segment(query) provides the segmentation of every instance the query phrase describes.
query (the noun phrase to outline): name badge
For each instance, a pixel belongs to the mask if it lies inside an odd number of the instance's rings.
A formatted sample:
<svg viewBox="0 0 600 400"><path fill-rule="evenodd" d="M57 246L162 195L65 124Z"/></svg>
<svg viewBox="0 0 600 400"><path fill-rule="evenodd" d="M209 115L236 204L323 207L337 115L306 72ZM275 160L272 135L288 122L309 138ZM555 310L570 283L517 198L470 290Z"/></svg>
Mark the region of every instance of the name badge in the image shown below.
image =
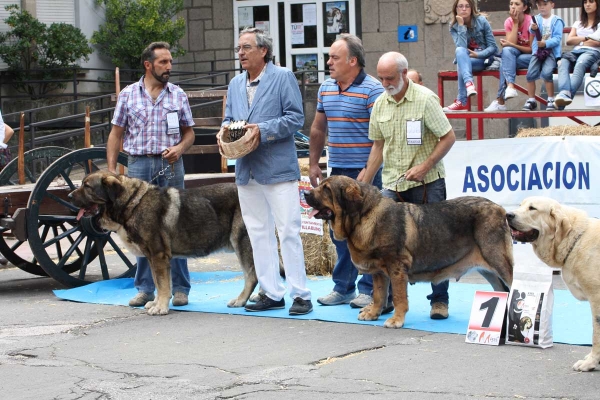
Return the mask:
<svg viewBox="0 0 600 400"><path fill-rule="evenodd" d="M177 112L171 112L167 114L168 133L169 135L174 134L178 134L179 132L179 121Z"/></svg>
<svg viewBox="0 0 600 400"><path fill-rule="evenodd" d="M406 131L407 145L422 145L422 120L413 120L406 121Z"/></svg>

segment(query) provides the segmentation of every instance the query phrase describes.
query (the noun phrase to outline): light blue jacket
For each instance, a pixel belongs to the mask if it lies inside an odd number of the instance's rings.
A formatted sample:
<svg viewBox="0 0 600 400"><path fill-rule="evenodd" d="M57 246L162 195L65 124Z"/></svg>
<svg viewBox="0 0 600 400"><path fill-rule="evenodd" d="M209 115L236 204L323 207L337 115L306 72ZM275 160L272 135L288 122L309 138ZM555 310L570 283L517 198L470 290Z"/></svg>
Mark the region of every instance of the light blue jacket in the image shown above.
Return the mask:
<svg viewBox="0 0 600 400"><path fill-rule="evenodd" d="M468 48L469 38L473 38L481 50L477 51L478 59L487 59L499 52L498 50L492 29L487 19L484 16L480 15L472 19L472 29L468 30L466 25L461 26L457 23L454 23L449 29L456 47Z"/></svg>
<svg viewBox="0 0 600 400"><path fill-rule="evenodd" d="M550 38L546 40L546 48L551 49L556 60L561 59L562 42L564 23L564 21L559 17L554 14L551 18L551 25L550 25L552 33ZM529 31L534 35L534 39L532 43L532 54L536 54L538 49L538 42L535 37L535 33L530 27ZM535 16L534 22L538 25L539 29L541 29L543 22L543 17L539 14Z"/></svg>
<svg viewBox="0 0 600 400"><path fill-rule="evenodd" d="M229 84L224 121L222 125L226 125L235 120L245 120L249 123L258 124L261 136L261 141L257 149L236 161L236 184L241 185L247 184L251 176L260 184L271 184L299 179L300 175L294 137L294 132L303 127L304 119L302 99L296 77L290 70L275 65L269 62L257 88L251 107L249 109L246 89L247 75L246 71L233 78Z"/></svg>

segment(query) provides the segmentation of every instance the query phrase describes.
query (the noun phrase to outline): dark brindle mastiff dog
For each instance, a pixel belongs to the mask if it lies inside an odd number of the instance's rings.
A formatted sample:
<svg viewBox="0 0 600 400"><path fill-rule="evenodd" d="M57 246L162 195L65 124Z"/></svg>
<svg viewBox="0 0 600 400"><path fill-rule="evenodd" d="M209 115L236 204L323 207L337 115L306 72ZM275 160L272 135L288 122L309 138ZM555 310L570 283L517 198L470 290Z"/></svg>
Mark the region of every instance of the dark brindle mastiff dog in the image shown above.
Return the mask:
<svg viewBox="0 0 600 400"><path fill-rule="evenodd" d="M127 248L137 256L144 256L148 258L157 290L156 300L145 305L150 315L163 315L168 313L171 293L170 261L172 257L203 257L219 250L235 251L244 273L245 285L239 296L228 303L229 307L243 307L257 284L251 244L241 214L236 185L232 183L218 184L183 190L172 188L161 188L138 179L99 170L85 177L81 186L70 194L73 204L90 214L98 214L100 225L105 229L117 232Z"/></svg>
<svg viewBox="0 0 600 400"><path fill-rule="evenodd" d="M469 269L476 268L489 281L495 290L507 291L512 282L513 272L512 240L502 207L482 197L462 197L438 203L419 205L407 203L397 203L391 199L383 197L375 187L343 176L334 176L324 180L317 188L305 193L306 202L314 209L315 217L328 220L336 239L347 241L352 260L360 272L372 274L374 283L373 303L361 310L358 320L377 320L387 299L387 290L391 279L395 314L384 323L386 327L399 328L403 326L408 309L407 284L419 281L441 282L450 278L460 279Z"/></svg>

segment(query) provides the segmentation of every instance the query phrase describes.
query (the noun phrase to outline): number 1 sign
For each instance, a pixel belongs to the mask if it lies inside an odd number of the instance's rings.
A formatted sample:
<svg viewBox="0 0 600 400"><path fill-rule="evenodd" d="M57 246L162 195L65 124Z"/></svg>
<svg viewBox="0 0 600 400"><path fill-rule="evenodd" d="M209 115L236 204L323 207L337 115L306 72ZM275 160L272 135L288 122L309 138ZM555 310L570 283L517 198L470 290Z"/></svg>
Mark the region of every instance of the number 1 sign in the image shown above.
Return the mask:
<svg viewBox="0 0 600 400"><path fill-rule="evenodd" d="M508 293L504 292L498 292L476 291L475 294L471 312L469 322L466 338L466 343L472 343L492 345L498 345L500 341L500 337L505 314Z"/></svg>

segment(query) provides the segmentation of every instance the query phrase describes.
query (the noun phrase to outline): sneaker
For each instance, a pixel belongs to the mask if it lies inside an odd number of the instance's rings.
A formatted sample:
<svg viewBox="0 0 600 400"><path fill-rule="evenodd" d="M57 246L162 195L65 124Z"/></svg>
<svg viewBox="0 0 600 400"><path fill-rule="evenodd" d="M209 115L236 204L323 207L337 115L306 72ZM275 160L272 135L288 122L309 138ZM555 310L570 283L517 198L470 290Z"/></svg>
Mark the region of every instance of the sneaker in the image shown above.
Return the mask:
<svg viewBox="0 0 600 400"><path fill-rule="evenodd" d="M496 100L494 100L488 107L483 110L487 112L501 111L505 111L507 110L506 105L502 104L498 104L500 103Z"/></svg>
<svg viewBox="0 0 600 400"><path fill-rule="evenodd" d="M317 301L319 304L327 306L343 304L347 304L357 297L354 291L345 295L335 291L333 291L326 296L317 298Z"/></svg>
<svg viewBox="0 0 600 400"><path fill-rule="evenodd" d="M265 295L260 295L260 300L253 304L248 304L244 307L246 311L254 312L271 310L276 309L281 309L285 308L285 302L283 298L278 301L273 300Z"/></svg>
<svg viewBox="0 0 600 400"><path fill-rule="evenodd" d="M368 305L373 302L373 300L371 296L363 293L360 293L356 298L349 303L350 307L353 308L362 308Z"/></svg>
<svg viewBox="0 0 600 400"><path fill-rule="evenodd" d="M467 104L464 104L457 99L451 105L443 108L443 111L446 112L467 111L469 111Z"/></svg>
<svg viewBox="0 0 600 400"><path fill-rule="evenodd" d="M448 311L448 304L440 302L436 302L432 304L430 314L430 318L433 319L447 319L449 314Z"/></svg>
<svg viewBox="0 0 600 400"><path fill-rule="evenodd" d="M154 300L155 297L153 293L138 292L138 294L132 298L129 302L129 306L134 307L140 307L145 306L146 303Z"/></svg>
<svg viewBox="0 0 600 400"><path fill-rule="evenodd" d="M527 111L532 111L536 109L537 108L537 104L536 101L528 100L527 100L524 105L522 109L522 110Z"/></svg>
<svg viewBox="0 0 600 400"><path fill-rule="evenodd" d="M309 300L305 300L297 296L294 300L293 304L290 308L289 311L289 315L302 315L310 313L313 309L312 302Z"/></svg>
<svg viewBox="0 0 600 400"><path fill-rule="evenodd" d="M172 305L175 306L184 306L188 304L188 296L186 293L180 292L175 292L172 301Z"/></svg>
<svg viewBox="0 0 600 400"><path fill-rule="evenodd" d="M474 82L467 82L466 84L467 96L472 96L477 95L477 92L474 84L472 83Z"/></svg>
<svg viewBox="0 0 600 400"><path fill-rule="evenodd" d="M394 306L392 302L388 302L384 308L383 309L381 315L389 314L390 313L394 311Z"/></svg>
<svg viewBox="0 0 600 400"><path fill-rule="evenodd" d="M518 97L518 92L516 89L509 87L507 87L505 91L505 95L504 96L505 100Z"/></svg>
<svg viewBox="0 0 600 400"><path fill-rule="evenodd" d="M548 101L547 105L546 106L546 111L555 111L556 109L554 103L554 101Z"/></svg>
<svg viewBox="0 0 600 400"><path fill-rule="evenodd" d="M559 108L562 107L568 106L572 103L572 99L567 95L561 92L556 97L554 101L555 106Z"/></svg>

